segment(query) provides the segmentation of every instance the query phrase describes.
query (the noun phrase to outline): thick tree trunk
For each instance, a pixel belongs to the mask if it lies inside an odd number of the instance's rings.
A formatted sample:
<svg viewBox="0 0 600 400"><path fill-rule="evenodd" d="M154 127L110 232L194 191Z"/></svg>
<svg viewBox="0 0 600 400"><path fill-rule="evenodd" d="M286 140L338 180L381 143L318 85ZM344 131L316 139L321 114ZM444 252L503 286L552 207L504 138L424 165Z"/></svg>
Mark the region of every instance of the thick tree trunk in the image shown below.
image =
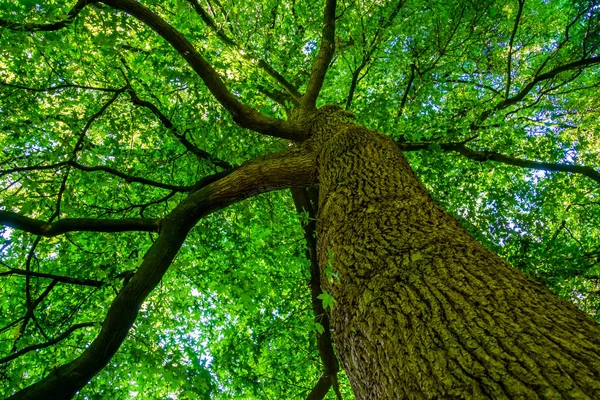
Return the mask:
<svg viewBox="0 0 600 400"><path fill-rule="evenodd" d="M431 199L391 140L371 131L330 118L318 120L312 128L316 147L320 149L318 164L319 182L318 249L321 271L331 265L339 278L328 281L323 276L324 288L337 300L331 315L337 353L358 399L505 399L600 399L600 326L570 304L559 299L539 284L522 274L477 242L448 214Z"/></svg>

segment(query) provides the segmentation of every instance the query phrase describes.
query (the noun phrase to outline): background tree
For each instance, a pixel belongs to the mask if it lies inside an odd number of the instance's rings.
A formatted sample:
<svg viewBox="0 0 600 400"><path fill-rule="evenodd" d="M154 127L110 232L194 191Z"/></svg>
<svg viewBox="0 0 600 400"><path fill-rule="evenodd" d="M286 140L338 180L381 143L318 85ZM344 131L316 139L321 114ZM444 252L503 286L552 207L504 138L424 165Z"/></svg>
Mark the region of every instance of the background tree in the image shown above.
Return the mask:
<svg viewBox="0 0 600 400"><path fill-rule="evenodd" d="M328 1L320 13L311 2L271 2L183 1L151 2L83 0L71 5L25 1L2 5L0 74L1 208L0 369L3 395L72 397L78 389L80 397L216 398L323 398L333 384L330 398L351 397L351 390L333 355L327 312L337 297L339 252L321 247L317 253L315 238L316 192L306 186L314 182L314 157L299 145L313 130L306 124L320 114L334 121L341 114L389 136L405 154L429 193L484 244L594 317L599 317L598 155L600 8L595 2L495 1L486 2L352 1ZM315 104L337 104L353 113L314 114ZM586 328L587 319L571 319L573 332Z"/></svg>

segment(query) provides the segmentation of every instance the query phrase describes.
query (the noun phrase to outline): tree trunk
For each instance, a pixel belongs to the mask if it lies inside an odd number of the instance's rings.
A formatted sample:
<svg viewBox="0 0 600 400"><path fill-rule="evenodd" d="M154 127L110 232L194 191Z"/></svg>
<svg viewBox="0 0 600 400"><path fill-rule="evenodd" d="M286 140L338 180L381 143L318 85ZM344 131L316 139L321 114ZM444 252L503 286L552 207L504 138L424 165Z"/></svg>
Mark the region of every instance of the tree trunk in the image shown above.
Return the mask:
<svg viewBox="0 0 600 400"><path fill-rule="evenodd" d="M600 399L600 326L572 305L560 299L489 251L474 239L431 198L393 142L374 132L342 121L332 115L317 120L313 128L314 146L320 150L318 161L319 208L318 223L318 254L325 288L337 300L331 314L337 353L358 399L505 399ZM327 280L324 270L329 267L336 276Z"/></svg>

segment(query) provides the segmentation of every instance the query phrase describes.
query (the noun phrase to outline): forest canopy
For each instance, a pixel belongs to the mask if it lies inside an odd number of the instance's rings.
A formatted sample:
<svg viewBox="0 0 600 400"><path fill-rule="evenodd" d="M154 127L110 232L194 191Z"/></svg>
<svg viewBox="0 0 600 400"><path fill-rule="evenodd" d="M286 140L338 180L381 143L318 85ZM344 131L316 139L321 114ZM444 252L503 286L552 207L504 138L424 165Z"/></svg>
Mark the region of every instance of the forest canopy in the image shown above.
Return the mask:
<svg viewBox="0 0 600 400"><path fill-rule="evenodd" d="M309 206L312 186L297 181L297 174L311 175L294 150L308 135L296 121L315 107L336 105L351 119L394 140L433 199L457 219L470 234L515 267L600 321L600 5L595 1L504 0L500 1L343 0L318 3L300 0L75 1L3 1L0 7L0 337L0 395L10 396L50 376L58 382L62 366L70 366L100 337L117 351L97 358L93 379L83 378L76 398L265 398L353 398L351 386L342 370L321 394L318 385L335 362L324 356L330 329L322 320L336 305L336 298L314 285L314 216ZM336 271L321 264L321 278L335 283ZM189 220L181 210L189 205ZM138 297L125 297L128 289Z"/></svg>

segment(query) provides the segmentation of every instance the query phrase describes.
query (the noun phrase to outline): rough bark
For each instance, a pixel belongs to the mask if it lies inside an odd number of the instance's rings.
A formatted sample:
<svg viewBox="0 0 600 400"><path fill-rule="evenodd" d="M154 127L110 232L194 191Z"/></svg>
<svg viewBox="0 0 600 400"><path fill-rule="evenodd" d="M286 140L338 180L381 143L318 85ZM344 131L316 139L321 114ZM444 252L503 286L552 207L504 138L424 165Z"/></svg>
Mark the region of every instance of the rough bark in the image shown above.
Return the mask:
<svg viewBox="0 0 600 400"><path fill-rule="evenodd" d="M353 387L357 399L505 399L600 399L600 326L572 305L560 299L489 251L474 239L429 196L394 143L377 133L344 121L344 113L330 108L311 126L314 148L320 149L318 159L319 210L318 219L318 252L321 271L331 264L340 281L322 279L325 288L337 302L331 314L336 351Z"/></svg>

